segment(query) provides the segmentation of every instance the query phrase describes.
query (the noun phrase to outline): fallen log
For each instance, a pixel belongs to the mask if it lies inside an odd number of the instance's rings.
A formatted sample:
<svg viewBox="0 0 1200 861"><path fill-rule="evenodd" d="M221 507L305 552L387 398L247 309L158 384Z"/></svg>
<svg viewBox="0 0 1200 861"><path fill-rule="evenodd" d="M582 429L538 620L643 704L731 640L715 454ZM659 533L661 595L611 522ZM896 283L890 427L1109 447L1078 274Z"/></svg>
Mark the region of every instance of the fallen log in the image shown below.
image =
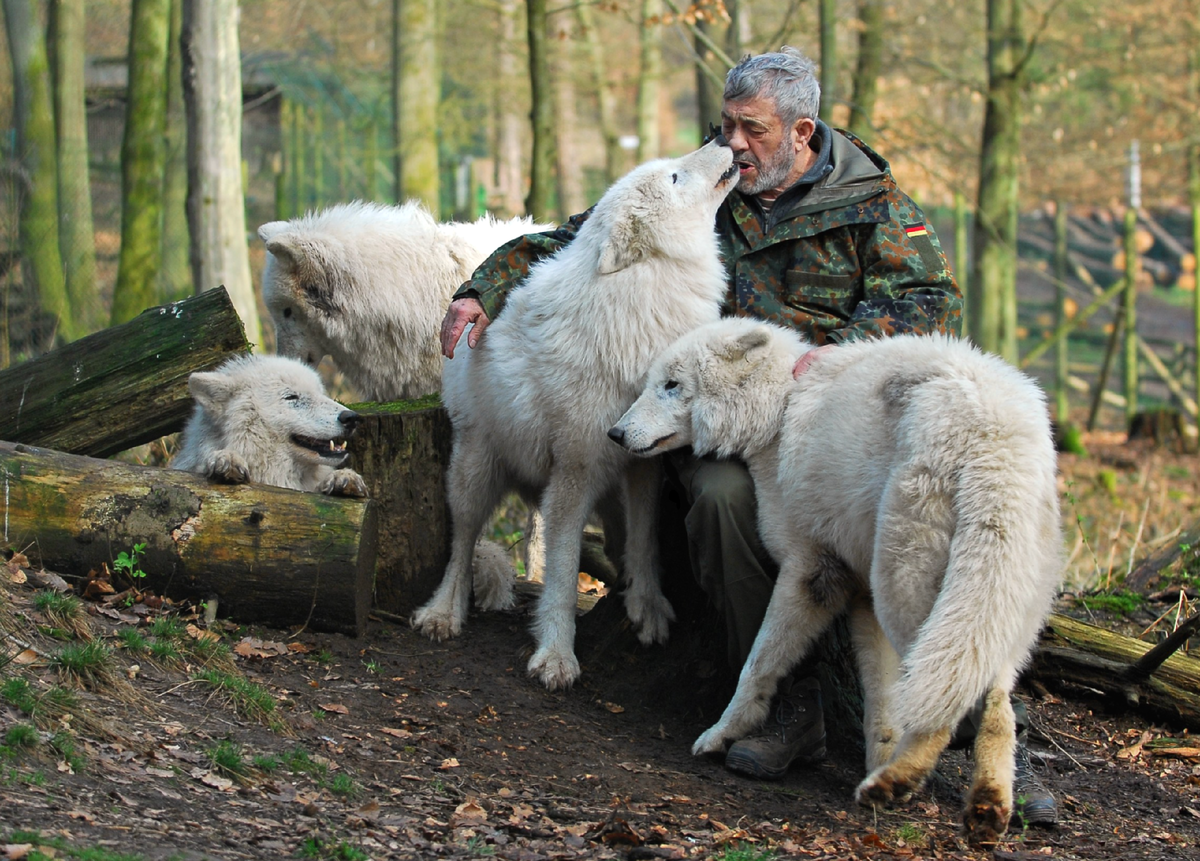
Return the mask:
<svg viewBox="0 0 1200 861"><path fill-rule="evenodd" d="M147 310L129 322L100 331L0 373L0 439L31 444L76 454L105 457L181 429L193 405L186 386L191 372L213 368L225 359L249 351L242 323L223 287L191 298Z"/></svg>
<svg viewBox="0 0 1200 861"><path fill-rule="evenodd" d="M1173 652L1192 631L1186 630L1162 647L1129 637L1061 615L1053 614L1042 634L1029 674L1047 686L1069 683L1096 691L1127 707L1168 722L1185 726L1192 731L1200 731L1200 659Z"/></svg>
<svg viewBox="0 0 1200 861"><path fill-rule="evenodd" d="M66 575L83 575L111 562L138 542L146 544L141 566L147 576L138 585L175 598L217 598L223 615L238 621L285 627L302 625L361 636L367 622L376 556L377 506L369 501L332 497L261 485L217 485L195 474L77 456L21 444L0 441L0 523L3 545L24 552L31 562Z"/></svg>

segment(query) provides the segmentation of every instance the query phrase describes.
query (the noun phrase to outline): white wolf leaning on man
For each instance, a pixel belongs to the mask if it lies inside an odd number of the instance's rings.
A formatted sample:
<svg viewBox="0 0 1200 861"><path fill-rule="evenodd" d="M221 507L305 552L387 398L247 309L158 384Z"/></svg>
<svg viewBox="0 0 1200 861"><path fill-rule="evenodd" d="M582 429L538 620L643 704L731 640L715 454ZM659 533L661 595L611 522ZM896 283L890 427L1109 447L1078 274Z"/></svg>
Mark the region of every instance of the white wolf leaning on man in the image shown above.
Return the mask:
<svg viewBox="0 0 1200 861"><path fill-rule="evenodd" d="M696 453L744 457L756 485L760 535L781 569L762 625L739 678L736 693L718 722L695 741L693 753L719 753L762 723L778 683L835 617L848 607L864 693L868 775L855 794L864 804L902 798L922 785L962 717L986 694L965 821L971 835L986 840L1006 830L1012 808L1015 729L1009 694L1050 610L1062 565L1055 454L1044 397L1034 382L1001 360L948 337L907 335L850 343L822 353L796 381L791 373L797 358L812 348L791 331L744 319L728 319L685 335L656 361L642 394L609 434L629 451L644 456L691 444Z"/></svg>
<svg viewBox="0 0 1200 861"><path fill-rule="evenodd" d="M569 687L581 672L574 651L576 590L581 531L589 513L606 490L622 485L626 509L625 605L643 643L664 642L673 613L660 588L654 528L658 465L633 459L606 439L605 432L635 398L655 354L682 333L718 317L726 283L713 227L716 209L737 180L730 149L711 144L682 158L657 160L638 167L608 189L574 240L559 252L534 266L475 348L461 351L446 364L442 396L453 422L454 438L447 486L453 525L451 558L444 578L433 598L413 615L414 626L437 640L460 633L470 600L467 570L475 537L505 490L516 489L531 497L538 494L545 523L545 588L535 611L533 628L537 646L527 669L550 689Z"/></svg>
<svg viewBox="0 0 1200 861"><path fill-rule="evenodd" d="M486 216L472 223L439 223L416 201L390 207L361 201L336 206L292 220L266 223L257 230L268 252L263 275L262 295L276 331L277 352L316 365L329 354L347 380L364 399L380 401L420 397L440 390L442 365L438 334L444 309L456 289L495 248L520 235L552 228L522 217L503 221Z"/></svg>
<svg viewBox="0 0 1200 861"><path fill-rule="evenodd" d="M346 440L359 425L360 416L327 396L319 375L305 364L289 358L265 355L248 355L230 359L213 371L192 373L187 386L196 403L171 464L172 468L196 472L226 483L252 482L294 489L340 495L366 497L366 486L359 474L342 466L348 458Z"/></svg>

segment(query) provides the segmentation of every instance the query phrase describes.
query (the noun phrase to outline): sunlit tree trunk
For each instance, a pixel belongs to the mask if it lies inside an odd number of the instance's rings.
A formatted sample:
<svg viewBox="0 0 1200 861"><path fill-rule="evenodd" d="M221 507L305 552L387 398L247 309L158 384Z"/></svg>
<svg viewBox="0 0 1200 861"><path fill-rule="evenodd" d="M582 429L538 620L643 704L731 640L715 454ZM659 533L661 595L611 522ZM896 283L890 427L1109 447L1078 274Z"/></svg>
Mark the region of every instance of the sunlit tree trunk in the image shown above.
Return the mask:
<svg viewBox="0 0 1200 861"><path fill-rule="evenodd" d="M547 0L526 0L530 82L531 86L531 112L533 136L529 192L526 203L526 212L538 221L548 220L551 215L551 202L554 137L553 94L550 75L547 40Z"/></svg>
<svg viewBox="0 0 1200 861"><path fill-rule="evenodd" d="M189 237L186 206L188 188L187 161L187 123L183 92L182 58L180 42L183 17L183 0L171 0L171 15L168 48L167 83L167 107L165 131L166 159L163 192L162 267L160 275L160 298L165 301L183 298L192 294L192 278L189 260Z"/></svg>
<svg viewBox="0 0 1200 861"><path fill-rule="evenodd" d="M81 336L99 327L99 299L96 289L96 263L88 157L87 124L84 79L85 39L85 13L83 0L54 0L54 83L58 153L58 198L60 242L66 288L73 319L73 330Z"/></svg>
<svg viewBox="0 0 1200 861"><path fill-rule="evenodd" d="M838 97L836 82L838 58L837 43L837 5L836 0L819 0L819 24L821 101L819 113L820 118L831 125L833 121L833 109Z"/></svg>
<svg viewBox="0 0 1200 861"><path fill-rule="evenodd" d="M719 124L723 99L723 81L727 68L712 49L698 34L695 40L695 47L698 57L696 72L696 84L699 124L699 135L702 140L707 133L709 123ZM722 19L710 20L697 21L697 29L715 44L723 47L727 44L730 28L728 21Z"/></svg>
<svg viewBox="0 0 1200 861"><path fill-rule="evenodd" d="M988 42L987 49L988 85L980 162L978 198L974 236L974 265L971 280L969 334L982 349L998 353L1014 363L1017 359L1015 286L1019 156L1021 69L1018 65L1018 53L1022 46L1020 0L987 0Z"/></svg>
<svg viewBox="0 0 1200 861"><path fill-rule="evenodd" d="M662 69L662 26L660 22L663 7L662 0L642 0L640 39L640 71L638 83L637 122L638 149L637 158L639 163L658 157L661 153L661 142L659 118Z"/></svg>
<svg viewBox="0 0 1200 861"><path fill-rule="evenodd" d="M581 163L575 137L577 130L576 97L575 78L572 61L572 41L564 38L554 40L556 47L554 54L554 89L556 128L556 171L559 220L564 221L571 215L586 210Z"/></svg>
<svg viewBox="0 0 1200 861"><path fill-rule="evenodd" d="M514 49L517 37L516 21L518 9L517 0L501 0L497 9L499 28L497 44L497 82L493 90L494 113L497 139L496 144L497 159L495 173L495 183L499 193L501 214L508 216L518 215L524 211L524 184L522 136L524 121L514 106L511 92L518 84L518 64Z"/></svg>
<svg viewBox="0 0 1200 861"><path fill-rule="evenodd" d="M128 84L125 128L121 154L122 193L121 243L117 280L114 290L111 320L113 324L125 322L158 302L157 286L162 260L162 200L166 155L164 136L167 98L167 48L170 18L170 0L135 0L132 7L128 69Z"/></svg>
<svg viewBox="0 0 1200 861"><path fill-rule="evenodd" d="M393 0L393 131L395 190L396 200L419 199L437 217L440 207L437 138L437 115L440 91L440 77L437 59L437 6L434 0Z"/></svg>
<svg viewBox="0 0 1200 861"><path fill-rule="evenodd" d="M617 115L617 98L606 72L605 53L591 8L586 2L575 5L575 12L586 45L591 79L597 94L601 135L604 143L605 161L605 186L610 185L624 172L624 155L619 143L619 133Z"/></svg>
<svg viewBox="0 0 1200 861"><path fill-rule="evenodd" d="M26 277L34 282L41 308L57 316L59 337L69 341L75 335L60 253L55 125L51 82L44 31L39 17L37 0L3 0L13 72L14 110L17 160L28 184L20 209L19 225L20 245Z"/></svg>
<svg viewBox="0 0 1200 861"><path fill-rule="evenodd" d="M869 143L874 135L873 117L876 100L878 79L882 71L884 54L884 0L859 0L858 11L861 28L858 41L858 51L853 82L853 93L850 101L849 130L859 138Z"/></svg>
<svg viewBox="0 0 1200 861"><path fill-rule="evenodd" d="M1193 251L1193 307L1195 342L1197 349L1194 374L1194 397L1200 405L1200 119L1193 111L1191 128L1192 141L1188 149L1189 191L1192 219ZM1190 77L1190 92L1193 105L1200 106L1200 0L1194 0L1191 30Z"/></svg>
<svg viewBox="0 0 1200 861"><path fill-rule="evenodd" d="M250 274L241 162L242 91L238 31L239 14L236 0L185 0L182 44L184 89L188 128L189 191L187 208L191 242L190 249L194 288L198 293L224 285L245 327L248 340L259 346L262 342L260 322Z"/></svg>

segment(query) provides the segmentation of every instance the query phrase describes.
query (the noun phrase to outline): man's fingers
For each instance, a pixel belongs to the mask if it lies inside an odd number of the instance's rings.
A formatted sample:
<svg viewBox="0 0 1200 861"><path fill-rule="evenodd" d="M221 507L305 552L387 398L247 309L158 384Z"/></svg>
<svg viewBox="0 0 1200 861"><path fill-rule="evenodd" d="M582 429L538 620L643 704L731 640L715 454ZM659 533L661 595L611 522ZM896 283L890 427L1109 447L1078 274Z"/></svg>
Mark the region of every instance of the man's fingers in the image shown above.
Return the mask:
<svg viewBox="0 0 1200 861"><path fill-rule="evenodd" d="M475 348L482 334L489 324L488 318L483 313L474 319L474 325L468 336L468 344L471 349Z"/></svg>
<svg viewBox="0 0 1200 861"><path fill-rule="evenodd" d="M819 359L820 355L832 349L832 345L823 345L823 346L815 348L801 355L797 360L793 368L793 379L798 378L807 371L812 364Z"/></svg>

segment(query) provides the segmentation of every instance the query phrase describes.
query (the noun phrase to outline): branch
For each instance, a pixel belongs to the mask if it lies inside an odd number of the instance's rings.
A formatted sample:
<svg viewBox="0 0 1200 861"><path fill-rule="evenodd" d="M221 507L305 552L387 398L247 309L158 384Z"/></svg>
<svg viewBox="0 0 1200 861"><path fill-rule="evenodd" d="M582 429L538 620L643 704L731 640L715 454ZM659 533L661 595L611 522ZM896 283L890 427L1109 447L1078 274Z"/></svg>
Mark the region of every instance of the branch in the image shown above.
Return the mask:
<svg viewBox="0 0 1200 861"><path fill-rule="evenodd" d="M716 55L717 59L725 64L727 68L733 68L736 64L710 37L694 24L686 21L678 5L672 0L664 0L669 9L677 16L679 21L703 44ZM723 86L724 81L716 77L716 82L719 86ZM716 75L704 65L705 70L712 75Z"/></svg>
<svg viewBox="0 0 1200 861"><path fill-rule="evenodd" d="M1195 631L1200 630L1200 611L1179 625L1168 637L1148 651L1123 672L1124 678L1133 681L1141 681L1146 679L1156 670L1190 638Z"/></svg>

